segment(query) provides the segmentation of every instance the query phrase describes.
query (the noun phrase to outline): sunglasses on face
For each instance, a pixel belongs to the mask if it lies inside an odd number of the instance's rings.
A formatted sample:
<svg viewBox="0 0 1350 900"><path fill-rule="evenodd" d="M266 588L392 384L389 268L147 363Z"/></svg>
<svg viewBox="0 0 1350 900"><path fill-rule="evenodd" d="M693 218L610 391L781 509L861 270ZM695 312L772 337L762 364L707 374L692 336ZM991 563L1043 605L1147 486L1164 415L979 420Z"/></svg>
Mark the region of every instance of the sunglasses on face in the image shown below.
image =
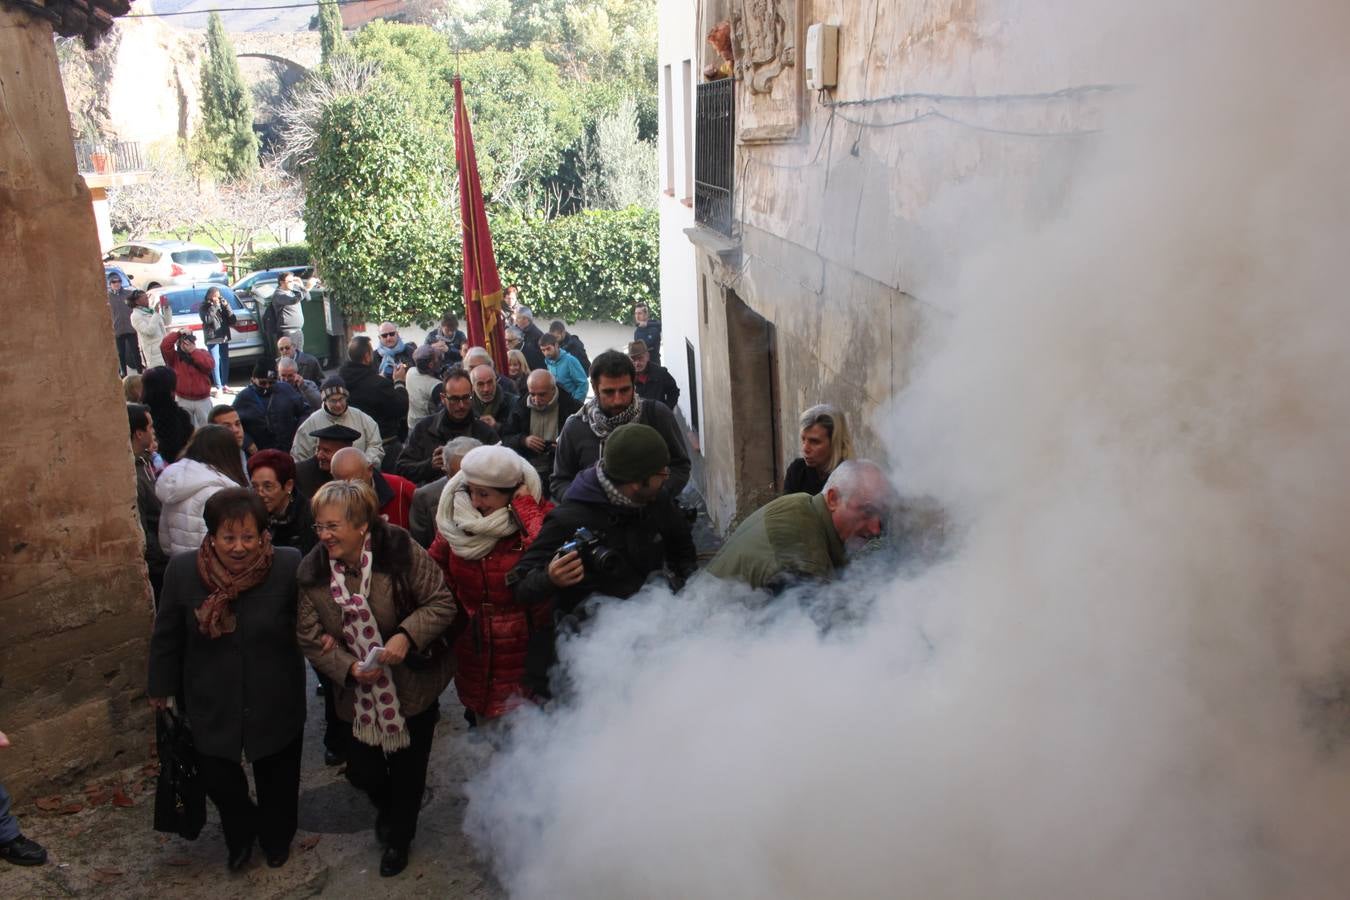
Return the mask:
<svg viewBox="0 0 1350 900"><path fill-rule="evenodd" d="M397 337L397 332L387 332L385 333L381 333L379 337L383 338Z"/></svg>

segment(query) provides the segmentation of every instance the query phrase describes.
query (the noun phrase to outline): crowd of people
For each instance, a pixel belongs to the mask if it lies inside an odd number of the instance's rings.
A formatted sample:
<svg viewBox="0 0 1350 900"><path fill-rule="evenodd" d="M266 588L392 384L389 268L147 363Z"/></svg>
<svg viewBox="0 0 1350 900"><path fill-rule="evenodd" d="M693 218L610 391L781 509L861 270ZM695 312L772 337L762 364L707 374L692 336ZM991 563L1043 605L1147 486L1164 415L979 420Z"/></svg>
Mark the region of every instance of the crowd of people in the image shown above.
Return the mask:
<svg viewBox="0 0 1350 900"><path fill-rule="evenodd" d="M491 731L519 704L545 702L570 688L557 663L556 640L584 628L599 598L627 599L658 575L678 591L698 568L690 512L678 500L690 478L691 456L673 409L680 391L660 362L660 325L640 306L628 352L606 350L590 361L580 340L557 320L544 333L513 289L513 372L498 372L487 350L470 346L449 312L419 347L404 340L392 322L350 342L337 373L326 376L292 333L280 333L275 362L262 362L232 404L211 405L211 373L229 353L200 350L189 332L136 329L144 373L127 372L128 418L146 560L156 604L147 683L151 706L185 711L201 758L200 778L221 819L230 871L245 867L257 845L270 866L285 865L296 829L307 661L318 675L325 699L325 763L346 765L347 779L372 800L382 876L403 871L414 839L441 694L452 680L469 725ZM805 410L800 419L801 456L789 465L781 495L743 521L704 570L771 591L832 577L847 562L849 546L879 536L895 497L881 468L854 456L844 411L826 403ZM13 862L40 861L26 844L6 852L7 798L0 787L0 853ZM208 348L229 321L204 306ZM134 322L145 301L133 292L122 299ZM253 766L253 797L240 760Z"/></svg>

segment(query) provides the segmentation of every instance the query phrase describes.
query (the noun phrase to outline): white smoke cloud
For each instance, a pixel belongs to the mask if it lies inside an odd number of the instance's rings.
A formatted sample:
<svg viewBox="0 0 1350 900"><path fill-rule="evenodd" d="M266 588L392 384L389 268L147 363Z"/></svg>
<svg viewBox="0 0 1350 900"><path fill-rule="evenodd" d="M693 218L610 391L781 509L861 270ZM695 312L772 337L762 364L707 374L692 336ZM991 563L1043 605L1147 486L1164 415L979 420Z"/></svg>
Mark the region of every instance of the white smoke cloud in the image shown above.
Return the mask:
<svg viewBox="0 0 1350 900"><path fill-rule="evenodd" d="M660 590L605 609L585 638L565 647L580 697L572 708L523 714L512 743L470 789L470 826L513 895L526 898L1084 898L1343 899L1350 890L1350 552L1350 306L1350 139L1343 108L1350 93L1350 4L1305 0L1281 6L1204 0L1173 9L1144 2L1115 10L1109 67L1136 88L1112 108L1095 157L1080 164L1055 216L1013 223L931 275L922 296L952 313L930 331L924 364L894 408L891 445L902 492L940 497L953 521L950 555L921 573L857 570L814 602L869 603L866 621L825 631L793 601L749 612L723 586L700 585L676 597ZM1075 4L1077 29L1104 22ZM960 202L978 216L978 190Z"/></svg>

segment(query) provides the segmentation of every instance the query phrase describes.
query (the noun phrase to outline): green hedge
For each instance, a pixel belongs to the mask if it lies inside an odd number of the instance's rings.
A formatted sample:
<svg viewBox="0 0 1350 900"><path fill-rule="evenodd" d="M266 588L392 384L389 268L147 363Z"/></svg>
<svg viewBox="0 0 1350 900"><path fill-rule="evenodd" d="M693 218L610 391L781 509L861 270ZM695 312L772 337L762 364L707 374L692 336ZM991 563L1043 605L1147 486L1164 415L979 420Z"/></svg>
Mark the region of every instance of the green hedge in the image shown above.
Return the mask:
<svg viewBox="0 0 1350 900"><path fill-rule="evenodd" d="M645 302L652 308L653 318L659 318L659 221L657 212L635 208L617 211L588 211L551 220L489 217L502 285L519 285L523 298L539 319L589 320L630 322L634 303ZM364 293L366 303L341 303L348 317L422 324L434 323L449 305L462 314L461 240L456 217L453 232L438 240L438 252L430 252L415 266L413 259L389 260L395 271L377 277L402 286L392 292L377 284ZM434 285L411 285L400 274L430 265ZM306 244L276 249L292 251L294 259L309 259ZM331 288L335 282L330 273L322 273ZM268 262L271 266L304 263Z"/></svg>
<svg viewBox="0 0 1350 900"><path fill-rule="evenodd" d="M257 271L278 268L310 265L312 260L311 252L307 243L282 245L259 251L249 257L247 264L249 271Z"/></svg>

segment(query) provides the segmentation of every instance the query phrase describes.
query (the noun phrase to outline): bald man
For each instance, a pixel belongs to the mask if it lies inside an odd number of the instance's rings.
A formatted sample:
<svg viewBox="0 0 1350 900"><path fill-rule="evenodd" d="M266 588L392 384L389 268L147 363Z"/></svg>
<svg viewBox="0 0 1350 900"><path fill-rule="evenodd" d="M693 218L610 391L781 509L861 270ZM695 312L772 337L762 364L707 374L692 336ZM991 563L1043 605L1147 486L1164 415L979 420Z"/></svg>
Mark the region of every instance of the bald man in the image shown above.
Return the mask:
<svg viewBox="0 0 1350 900"><path fill-rule="evenodd" d="M501 389L494 369L488 365L479 365L471 370L470 375L473 388L473 408L475 416L487 426L500 431L510 414L514 396Z"/></svg>
<svg viewBox="0 0 1350 900"><path fill-rule="evenodd" d="M527 378L527 394L515 400L509 417L503 426L502 443L517 452L533 465L540 475L546 493L548 492L558 435L566 419L580 409L581 404L565 391L559 390L553 375L546 369L532 370Z"/></svg>
<svg viewBox="0 0 1350 900"><path fill-rule="evenodd" d="M362 481L374 487L380 506L380 514L388 523L404 529L409 528L409 517L415 491L413 483L397 475L386 474L372 467L364 453L353 447L346 447L334 454L330 462L330 467L334 480Z"/></svg>

